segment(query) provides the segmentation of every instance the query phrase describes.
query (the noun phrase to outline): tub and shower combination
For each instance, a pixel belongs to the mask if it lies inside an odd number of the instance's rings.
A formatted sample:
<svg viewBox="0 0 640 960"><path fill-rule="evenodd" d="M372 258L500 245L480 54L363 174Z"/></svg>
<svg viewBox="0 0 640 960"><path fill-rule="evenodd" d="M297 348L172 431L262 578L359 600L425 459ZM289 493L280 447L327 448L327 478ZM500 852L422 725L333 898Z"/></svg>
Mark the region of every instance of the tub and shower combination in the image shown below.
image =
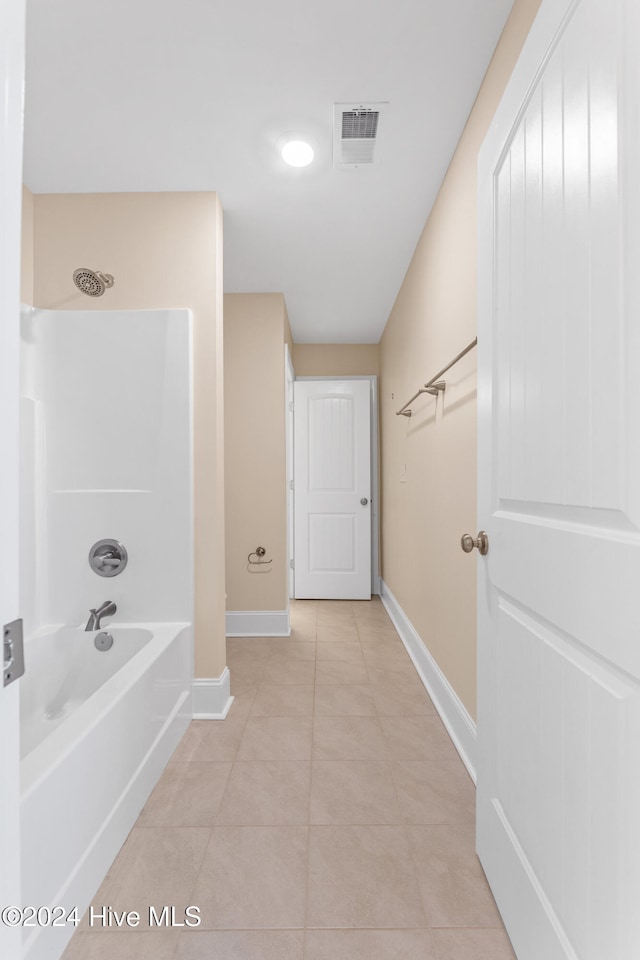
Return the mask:
<svg viewBox="0 0 640 960"><path fill-rule="evenodd" d="M85 910L192 717L193 646L191 324L189 311L46 311L27 308L22 313L21 570L26 672L21 681L21 764L22 904ZM30 960L58 960L74 927L25 930L25 956ZM120 576L98 576L88 560L91 547L107 537L126 546L128 561ZM96 629L91 629L90 611L110 600L117 610ZM100 631L109 633L113 644L94 643Z"/></svg>

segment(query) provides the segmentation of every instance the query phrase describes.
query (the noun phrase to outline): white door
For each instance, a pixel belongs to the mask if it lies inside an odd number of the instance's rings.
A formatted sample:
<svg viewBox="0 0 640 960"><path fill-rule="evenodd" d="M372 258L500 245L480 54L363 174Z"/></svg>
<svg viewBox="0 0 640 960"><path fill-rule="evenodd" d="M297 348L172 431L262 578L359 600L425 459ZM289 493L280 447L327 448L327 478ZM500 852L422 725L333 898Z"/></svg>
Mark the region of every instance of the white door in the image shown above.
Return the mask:
<svg viewBox="0 0 640 960"><path fill-rule="evenodd" d="M480 156L479 470L479 524L489 535L489 555L479 558L478 851L520 960L634 960L640 956L640 352L640 5L637 0L544 0Z"/></svg>
<svg viewBox="0 0 640 960"><path fill-rule="evenodd" d="M295 513L295 598L320 599L371 599L371 507L370 384L368 380L320 381L296 381L294 387L294 491Z"/></svg>
<svg viewBox="0 0 640 960"><path fill-rule="evenodd" d="M19 304L22 137L22 99L24 67L25 0L4 0L0 6L0 88L2 92L0 111L0 626L18 617L18 490ZM18 681L5 688L0 684L0 908L20 904L19 847L19 784ZM19 960L22 932L0 921L0 956L5 960Z"/></svg>

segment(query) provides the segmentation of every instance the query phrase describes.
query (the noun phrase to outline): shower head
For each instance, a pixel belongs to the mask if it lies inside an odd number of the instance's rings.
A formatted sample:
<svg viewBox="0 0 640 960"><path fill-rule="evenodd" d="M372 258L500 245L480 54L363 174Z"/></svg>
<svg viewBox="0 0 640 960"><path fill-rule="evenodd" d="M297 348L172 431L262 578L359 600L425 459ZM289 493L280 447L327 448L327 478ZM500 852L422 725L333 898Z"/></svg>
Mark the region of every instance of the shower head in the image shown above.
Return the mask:
<svg viewBox="0 0 640 960"><path fill-rule="evenodd" d="M73 272L73 281L80 291L89 296L94 297L98 297L103 295L106 289L112 287L114 283L114 279L112 275L84 268L79 268Z"/></svg>

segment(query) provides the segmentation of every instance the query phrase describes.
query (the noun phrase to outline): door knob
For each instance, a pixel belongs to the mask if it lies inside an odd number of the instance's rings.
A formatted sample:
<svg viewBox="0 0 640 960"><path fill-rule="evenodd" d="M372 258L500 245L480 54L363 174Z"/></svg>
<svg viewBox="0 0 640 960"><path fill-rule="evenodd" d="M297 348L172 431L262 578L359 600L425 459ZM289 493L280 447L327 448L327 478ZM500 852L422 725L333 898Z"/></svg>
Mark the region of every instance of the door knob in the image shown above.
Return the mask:
<svg viewBox="0 0 640 960"><path fill-rule="evenodd" d="M361 505L365 506L369 503L368 498L364 497L360 500Z"/></svg>
<svg viewBox="0 0 640 960"><path fill-rule="evenodd" d="M481 555L487 555L489 547L488 537L485 531L480 531L475 539L470 534L464 534L461 538L461 544L462 550L466 553L471 553L474 548L477 548Z"/></svg>

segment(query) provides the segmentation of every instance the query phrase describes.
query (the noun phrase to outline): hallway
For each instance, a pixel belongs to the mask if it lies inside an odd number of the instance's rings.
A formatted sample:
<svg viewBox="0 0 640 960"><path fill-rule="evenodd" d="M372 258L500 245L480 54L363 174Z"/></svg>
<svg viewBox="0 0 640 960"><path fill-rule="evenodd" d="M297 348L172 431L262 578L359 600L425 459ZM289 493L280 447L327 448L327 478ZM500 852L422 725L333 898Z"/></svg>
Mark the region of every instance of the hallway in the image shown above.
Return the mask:
<svg viewBox="0 0 640 960"><path fill-rule="evenodd" d="M228 660L235 700L225 722L197 721L191 725L92 904L139 912L143 919L137 930L89 929L85 917L63 960L342 960L507 960L514 957L474 850L474 788L379 599L370 602L292 601L291 639L228 639ZM189 904L199 906L202 923L196 930L147 930L146 923L150 906L175 905L178 921Z"/></svg>

